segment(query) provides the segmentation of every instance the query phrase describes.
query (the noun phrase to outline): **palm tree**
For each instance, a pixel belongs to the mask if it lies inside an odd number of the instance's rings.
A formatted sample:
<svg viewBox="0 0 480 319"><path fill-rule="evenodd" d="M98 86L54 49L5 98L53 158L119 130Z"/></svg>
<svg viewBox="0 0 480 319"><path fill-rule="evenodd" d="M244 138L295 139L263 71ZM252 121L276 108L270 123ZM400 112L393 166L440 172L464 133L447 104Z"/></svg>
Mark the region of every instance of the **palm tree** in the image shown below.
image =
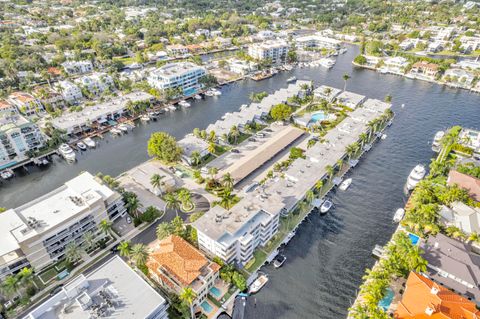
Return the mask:
<svg viewBox="0 0 480 319"><path fill-rule="evenodd" d="M363 147L368 140L368 138L369 138L367 134L363 132L359 135L359 139L361 147L363 148Z"/></svg>
<svg viewBox="0 0 480 319"><path fill-rule="evenodd" d="M171 223L163 222L158 225L156 229L156 235L159 240L161 240L165 238L171 234L172 232L172 228L170 224Z"/></svg>
<svg viewBox="0 0 480 319"><path fill-rule="evenodd" d="M325 168L326 171L329 177L329 180L330 182L333 177L335 173L335 170L333 166L329 165L328 164Z"/></svg>
<svg viewBox="0 0 480 319"><path fill-rule="evenodd" d="M308 139L307 146L308 149L312 147L316 144L317 140L313 139L310 139L309 141Z"/></svg>
<svg viewBox="0 0 480 319"><path fill-rule="evenodd" d="M339 159L336 163L337 168L338 166L338 171L341 171L344 163L342 159Z"/></svg>
<svg viewBox="0 0 480 319"><path fill-rule="evenodd" d="M18 277L13 275L8 275L10 276L5 277L2 283L1 287L1 291L10 297L14 296L15 294L19 292L21 286L20 281Z"/></svg>
<svg viewBox="0 0 480 319"><path fill-rule="evenodd" d="M215 167L210 167L208 170L209 175L210 175L212 180L215 179L215 175L218 173L218 169Z"/></svg>
<svg viewBox="0 0 480 319"><path fill-rule="evenodd" d="M193 209L193 203L191 197L191 192L187 189L183 189L178 192L178 198L181 202L183 207L185 210L189 210Z"/></svg>
<svg viewBox="0 0 480 319"><path fill-rule="evenodd" d="M235 144L237 143L237 140L240 135L240 133L237 127L237 126L233 125L235 126L232 126L229 133L229 137L232 138L233 138L234 142L232 143Z"/></svg>
<svg viewBox="0 0 480 319"><path fill-rule="evenodd" d="M92 249L94 246L96 237L95 236L93 232L89 231L87 231L83 236L83 244L85 249L88 250Z"/></svg>
<svg viewBox="0 0 480 319"><path fill-rule="evenodd" d="M163 185L162 179L166 177L158 174L155 174L151 176L150 181L151 184L154 189L158 189L162 194L161 185Z"/></svg>
<svg viewBox="0 0 480 319"><path fill-rule="evenodd" d="M172 193L167 193L164 198L166 205L167 208L174 209L177 216L178 216L178 210L180 207L180 202L176 196Z"/></svg>
<svg viewBox="0 0 480 319"><path fill-rule="evenodd" d="M354 143L352 143L347 146L345 150L349 160L351 159L353 155L357 152L358 148L358 145Z"/></svg>
<svg viewBox="0 0 480 319"><path fill-rule="evenodd" d="M308 190L306 193L305 198L308 204L311 204L315 198L315 195L313 191L312 190Z"/></svg>
<svg viewBox="0 0 480 319"><path fill-rule="evenodd" d="M210 142L208 146L208 149L207 149L209 153L214 154L215 154L216 150L216 148L215 143L211 142Z"/></svg>
<svg viewBox="0 0 480 319"><path fill-rule="evenodd" d="M476 232L473 232L469 235L468 240L470 242L480 243L480 234Z"/></svg>
<svg viewBox="0 0 480 319"><path fill-rule="evenodd" d="M140 243L139 244L135 244L131 249L130 257L137 267L144 265L147 260L148 256L148 251L145 245Z"/></svg>
<svg viewBox="0 0 480 319"><path fill-rule="evenodd" d="M191 154L190 159L193 166L198 166L201 162L201 154L197 151L193 151Z"/></svg>
<svg viewBox="0 0 480 319"><path fill-rule="evenodd" d="M322 188L324 184L324 181L322 180L318 180L315 185L315 189L318 191L320 191Z"/></svg>
<svg viewBox="0 0 480 319"><path fill-rule="evenodd" d="M232 195L232 190L228 188L227 188L223 190L220 195L221 197L220 203L225 209L229 210L233 205L234 199L234 195Z"/></svg>
<svg viewBox="0 0 480 319"><path fill-rule="evenodd" d="M324 92L325 96L328 96L326 97L330 96L331 92L332 94L332 89L328 87L324 89Z"/></svg>
<svg viewBox="0 0 480 319"><path fill-rule="evenodd" d="M111 234L112 227L112 223L108 221L105 219L103 219L99 224L99 228L103 234L104 233L107 236Z"/></svg>
<svg viewBox="0 0 480 319"><path fill-rule="evenodd" d="M188 287L184 287L186 288L183 288L179 296L180 300L188 304L190 311L191 319L194 319L193 303L196 297L196 293L194 292L192 288Z"/></svg>
<svg viewBox="0 0 480 319"><path fill-rule="evenodd" d="M83 252L80 246L79 246L74 242L73 241L66 245L65 250L65 257L67 261L71 263L75 263L80 260L81 260L83 256Z"/></svg>
<svg viewBox="0 0 480 319"><path fill-rule="evenodd" d="M17 275L17 276L20 280L20 283L25 286L30 286L33 282L34 284L33 277L34 279L33 269L28 267L25 267L21 269Z"/></svg>
<svg viewBox="0 0 480 319"><path fill-rule="evenodd" d="M118 247L119 255L123 257L129 257L131 252L131 245L129 241L123 241L119 243Z"/></svg>
<svg viewBox="0 0 480 319"><path fill-rule="evenodd" d="M131 216L138 217L138 209L143 206L142 205L139 200L135 193L131 195L133 196L129 196L127 199L126 207L128 212Z"/></svg>
<svg viewBox="0 0 480 319"><path fill-rule="evenodd" d="M213 143L215 142L216 138L216 132L213 130L209 132L209 135L208 140Z"/></svg>
<svg viewBox="0 0 480 319"><path fill-rule="evenodd" d="M225 173L222 178L223 182L223 186L230 189L233 188L234 183L234 179L232 177L230 173Z"/></svg>
<svg viewBox="0 0 480 319"><path fill-rule="evenodd" d="M345 73L342 78L343 78L344 82L344 87L343 91L346 91L347 83L347 82L350 78L350 74L349 76L347 73Z"/></svg>

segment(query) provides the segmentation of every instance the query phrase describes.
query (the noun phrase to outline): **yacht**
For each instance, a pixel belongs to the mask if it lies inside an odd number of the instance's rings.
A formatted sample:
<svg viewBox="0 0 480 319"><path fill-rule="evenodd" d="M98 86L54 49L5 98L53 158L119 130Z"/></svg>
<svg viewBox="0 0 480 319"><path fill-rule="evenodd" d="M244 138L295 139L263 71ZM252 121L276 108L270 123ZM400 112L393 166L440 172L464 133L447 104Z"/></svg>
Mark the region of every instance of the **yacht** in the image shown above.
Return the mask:
<svg viewBox="0 0 480 319"><path fill-rule="evenodd" d="M320 65L327 68L332 68L334 66L335 62L334 60L325 58L326 59L323 59L319 60Z"/></svg>
<svg viewBox="0 0 480 319"><path fill-rule="evenodd" d="M387 134L382 134L380 138L383 140L385 140L387 138Z"/></svg>
<svg viewBox="0 0 480 319"><path fill-rule="evenodd" d="M170 105L169 107L168 105L168 110L171 111L176 111L177 109L174 105Z"/></svg>
<svg viewBox="0 0 480 319"><path fill-rule="evenodd" d="M148 122L150 121L150 117L146 114L142 115L142 117L141 115L140 120L144 122Z"/></svg>
<svg viewBox="0 0 480 319"><path fill-rule="evenodd" d="M249 289L249 293L253 294L254 293L258 292L268 281L268 277L266 275L262 274L250 285Z"/></svg>
<svg viewBox="0 0 480 319"><path fill-rule="evenodd" d="M88 137L84 139L83 142L86 145L90 148L94 148L96 147L96 143L95 142L92 138Z"/></svg>
<svg viewBox="0 0 480 319"><path fill-rule="evenodd" d="M221 91L218 90L214 88L211 89L211 90L214 96L220 96L222 94Z"/></svg>
<svg viewBox="0 0 480 319"><path fill-rule="evenodd" d="M115 128L111 128L110 131L112 134L117 135L121 135L122 133L122 131L117 128L113 127Z"/></svg>
<svg viewBox="0 0 480 319"><path fill-rule="evenodd" d="M127 125L123 124L119 124L117 127L117 129L118 129L123 132L126 133L128 132L129 128Z"/></svg>
<svg viewBox="0 0 480 319"><path fill-rule="evenodd" d="M194 96L194 99L199 100L200 100L202 99L201 95L198 94Z"/></svg>
<svg viewBox="0 0 480 319"><path fill-rule="evenodd" d="M410 173L407 180L406 186L409 191L414 189L419 182L423 179L426 173L426 170L424 166L425 165L419 164L414 167L414 168Z"/></svg>
<svg viewBox="0 0 480 319"><path fill-rule="evenodd" d="M183 107L187 108L191 106L191 104L186 101L180 101L178 104Z"/></svg>
<svg viewBox="0 0 480 319"><path fill-rule="evenodd" d="M82 142L79 142L75 145L82 151L83 151L87 150L87 146Z"/></svg>
<svg viewBox="0 0 480 319"><path fill-rule="evenodd" d="M203 93L207 96L214 96L214 94L212 90L208 90Z"/></svg>
<svg viewBox="0 0 480 319"><path fill-rule="evenodd" d="M286 80L287 84L288 83L294 82L298 79L294 76L291 77Z"/></svg>
<svg viewBox="0 0 480 319"><path fill-rule="evenodd" d="M329 200L327 200L321 205L320 209L320 213L323 214L325 214L330 210L333 205L333 202Z"/></svg>
<svg viewBox="0 0 480 319"><path fill-rule="evenodd" d="M13 171L9 169L7 169L5 170L0 173L0 177L6 180L7 180L13 177L14 175Z"/></svg>
<svg viewBox="0 0 480 319"><path fill-rule="evenodd" d="M395 223L399 223L402 219L404 217L405 211L403 208L399 208L399 210L398 208L394 215L393 220Z"/></svg>
<svg viewBox="0 0 480 319"><path fill-rule="evenodd" d="M294 68L290 65L287 65L284 67L286 71L290 71Z"/></svg>
<svg viewBox="0 0 480 319"><path fill-rule="evenodd" d="M149 112L148 115L152 120L156 121L160 115L160 112L158 111L151 111L153 112Z"/></svg>
<svg viewBox="0 0 480 319"><path fill-rule="evenodd" d="M273 264L275 268L280 268L285 262L287 258L283 255L279 254L274 260L274 262Z"/></svg>
<svg viewBox="0 0 480 319"><path fill-rule="evenodd" d="M341 48L339 51L340 54L343 54L347 52L347 49L345 48Z"/></svg>
<svg viewBox="0 0 480 319"><path fill-rule="evenodd" d="M439 152L441 148L441 140L445 134L444 131L439 131L435 134L434 139L432 145L432 151L437 152Z"/></svg>
<svg viewBox="0 0 480 319"><path fill-rule="evenodd" d="M65 144L61 144L58 150L61 156L65 158L66 160L70 162L74 162L76 159L76 155L72 148L67 144L63 143Z"/></svg>
<svg viewBox="0 0 480 319"><path fill-rule="evenodd" d="M345 191L348 189L352 182L352 178L347 178L349 179L344 180L339 187L340 190Z"/></svg>

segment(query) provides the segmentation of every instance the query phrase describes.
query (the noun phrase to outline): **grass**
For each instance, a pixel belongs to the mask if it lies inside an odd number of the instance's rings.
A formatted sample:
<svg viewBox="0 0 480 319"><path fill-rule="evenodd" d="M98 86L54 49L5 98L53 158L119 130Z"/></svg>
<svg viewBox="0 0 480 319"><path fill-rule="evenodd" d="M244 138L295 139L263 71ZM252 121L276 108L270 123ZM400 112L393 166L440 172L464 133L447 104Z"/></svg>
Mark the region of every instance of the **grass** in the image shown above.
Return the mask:
<svg viewBox="0 0 480 319"><path fill-rule="evenodd" d="M255 261L251 265L247 265L250 267L245 267L245 270L249 272L253 272L254 271L262 265L265 261L267 257L267 255L264 251L260 249L256 249L254 253L254 257Z"/></svg>
<svg viewBox="0 0 480 319"><path fill-rule="evenodd" d="M134 57L123 57L121 58L117 57L113 57L114 62L115 61L119 61L123 63L125 65L127 65L132 64L136 62Z"/></svg>
<svg viewBox="0 0 480 319"><path fill-rule="evenodd" d="M52 267L48 269L39 274L38 276L41 282L45 284L49 282L56 277L58 273L55 269L56 268Z"/></svg>

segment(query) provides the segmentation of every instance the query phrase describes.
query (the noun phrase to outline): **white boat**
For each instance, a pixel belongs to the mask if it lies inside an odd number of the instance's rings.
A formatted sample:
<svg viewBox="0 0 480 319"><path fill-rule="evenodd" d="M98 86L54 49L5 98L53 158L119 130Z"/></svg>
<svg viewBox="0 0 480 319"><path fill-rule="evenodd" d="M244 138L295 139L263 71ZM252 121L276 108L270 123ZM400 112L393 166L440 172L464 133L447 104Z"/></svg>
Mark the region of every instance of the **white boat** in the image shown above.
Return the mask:
<svg viewBox="0 0 480 319"><path fill-rule="evenodd" d="M280 268L285 262L287 258L283 255L280 254L275 257L274 262L273 264L275 268Z"/></svg>
<svg viewBox="0 0 480 319"><path fill-rule="evenodd" d="M96 147L96 143L95 142L92 138L88 137L83 140L83 141L87 146L91 148L95 148Z"/></svg>
<svg viewBox="0 0 480 319"><path fill-rule="evenodd" d="M424 177L426 173L426 170L424 166L425 165L419 164L414 167L414 168L410 173L408 177L406 185L408 191L409 190L413 190L416 186Z"/></svg>
<svg viewBox="0 0 480 319"><path fill-rule="evenodd" d="M339 51L340 54L343 54L347 52L347 49L345 48L341 48Z"/></svg>
<svg viewBox="0 0 480 319"><path fill-rule="evenodd" d="M61 144L58 150L61 156L65 158L66 160L70 162L74 162L76 159L76 155L72 148L67 144L63 143L65 144Z"/></svg>
<svg viewBox="0 0 480 319"><path fill-rule="evenodd" d="M348 189L352 182L352 178L347 178L349 179L344 180L339 187L340 190L345 191Z"/></svg>
<svg viewBox="0 0 480 319"><path fill-rule="evenodd" d="M45 158L43 158L41 162L42 162L43 165L45 165L49 164L49 161Z"/></svg>
<svg viewBox="0 0 480 319"><path fill-rule="evenodd" d="M333 206L333 202L329 201L331 200L327 200L321 205L320 209L320 213L323 214L327 213L331 208Z"/></svg>
<svg viewBox="0 0 480 319"><path fill-rule="evenodd" d="M202 99L201 95L198 94L194 96L194 99L199 100L200 100Z"/></svg>
<svg viewBox="0 0 480 319"><path fill-rule="evenodd" d="M394 215L393 220L395 223L399 223L402 219L404 217L405 211L403 208L399 208L399 210L398 208Z"/></svg>
<svg viewBox="0 0 480 319"><path fill-rule="evenodd" d="M441 141L445 134L445 132L443 131L439 131L435 134L434 139L432 145L432 151L437 152L439 152L441 148Z"/></svg>
<svg viewBox="0 0 480 319"><path fill-rule="evenodd" d="M250 285L249 289L249 293L253 294L254 293L258 292L268 281L268 277L265 275L261 275Z"/></svg>
<svg viewBox="0 0 480 319"><path fill-rule="evenodd" d="M289 65L285 65L284 67L286 71L290 71L294 68L293 67Z"/></svg>
<svg viewBox="0 0 480 319"><path fill-rule="evenodd" d="M211 90L207 90L204 94L207 96L214 96L214 94Z"/></svg>
<svg viewBox="0 0 480 319"><path fill-rule="evenodd" d="M79 149L83 151L87 150L87 146L82 142L79 142L76 144Z"/></svg>
<svg viewBox="0 0 480 319"><path fill-rule="evenodd" d="M222 95L221 91L220 91L216 89L211 89L212 92L214 96L218 96Z"/></svg>
<svg viewBox="0 0 480 319"><path fill-rule="evenodd" d="M332 68L334 66L335 62L334 60L325 58L326 59L320 59L319 62L320 65L327 68Z"/></svg>
<svg viewBox="0 0 480 319"><path fill-rule="evenodd" d="M289 78L286 80L287 83L294 82L298 79L294 76Z"/></svg>
<svg viewBox="0 0 480 319"><path fill-rule="evenodd" d="M382 134L381 137L382 140L385 140L387 138L387 134Z"/></svg>
<svg viewBox="0 0 480 319"><path fill-rule="evenodd" d="M111 128L110 131L112 134L117 135L121 135L122 133L122 131L116 128Z"/></svg>
<svg viewBox="0 0 480 319"><path fill-rule="evenodd" d="M169 107L168 105L168 110L171 111L176 111L177 109L174 105L170 105Z"/></svg>
<svg viewBox="0 0 480 319"><path fill-rule="evenodd" d="M0 173L0 177L3 179L7 180L13 177L14 175L13 171L9 170L11 169L7 169L5 170Z"/></svg>
<svg viewBox="0 0 480 319"><path fill-rule="evenodd" d="M187 108L191 106L191 104L186 101L180 101L178 104L183 107L186 107Z"/></svg>
<svg viewBox="0 0 480 319"><path fill-rule="evenodd" d="M148 115L152 120L156 121L160 115L160 112L158 111L151 111L153 112L149 112Z"/></svg>
<svg viewBox="0 0 480 319"><path fill-rule="evenodd" d="M148 122L150 121L150 117L146 114L142 115L142 117L141 115L140 120L144 122Z"/></svg>
<svg viewBox="0 0 480 319"><path fill-rule="evenodd" d="M129 128L127 125L123 124L119 124L117 127L117 129L118 129L123 132L126 133L128 132Z"/></svg>

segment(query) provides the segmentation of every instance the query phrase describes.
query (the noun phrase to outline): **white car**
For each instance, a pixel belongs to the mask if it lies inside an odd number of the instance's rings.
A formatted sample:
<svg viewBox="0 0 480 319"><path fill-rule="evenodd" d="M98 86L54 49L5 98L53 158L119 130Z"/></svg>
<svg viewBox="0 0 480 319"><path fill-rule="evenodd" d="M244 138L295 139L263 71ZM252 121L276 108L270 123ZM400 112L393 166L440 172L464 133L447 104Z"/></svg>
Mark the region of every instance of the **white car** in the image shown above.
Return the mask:
<svg viewBox="0 0 480 319"><path fill-rule="evenodd" d="M131 217L127 216L126 219L127 224L131 224L132 222L132 221Z"/></svg>

